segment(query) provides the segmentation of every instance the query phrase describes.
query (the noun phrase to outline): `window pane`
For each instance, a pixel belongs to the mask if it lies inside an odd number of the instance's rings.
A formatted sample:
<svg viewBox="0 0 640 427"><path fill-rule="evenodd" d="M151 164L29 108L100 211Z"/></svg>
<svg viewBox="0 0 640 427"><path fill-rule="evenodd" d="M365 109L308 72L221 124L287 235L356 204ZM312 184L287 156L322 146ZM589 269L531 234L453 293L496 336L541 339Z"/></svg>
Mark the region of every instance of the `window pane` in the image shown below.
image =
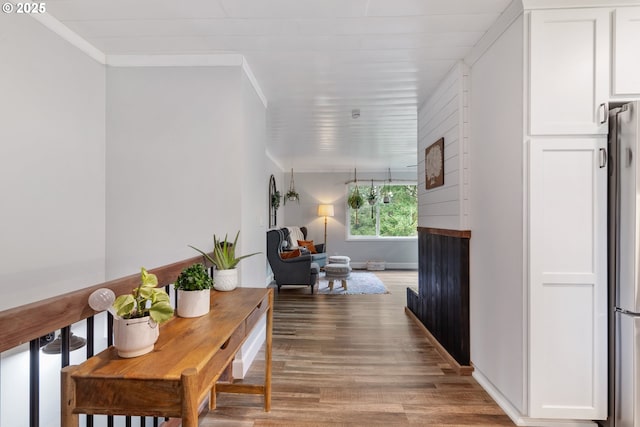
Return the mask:
<svg viewBox="0 0 640 427"><path fill-rule="evenodd" d="M376 185L376 192L378 196L376 203L372 206L368 203L367 198L369 187L360 186L360 193L363 197L363 205L357 212L349 207L349 235L360 237L412 237L417 236L417 185ZM383 203L384 195L391 195L391 203ZM348 195L352 194L354 186L350 185L348 189Z"/></svg>
<svg viewBox="0 0 640 427"><path fill-rule="evenodd" d="M356 211L355 209L350 209L350 231L352 236L376 236L376 217L375 206L373 216L372 218L371 212L371 208L365 201L365 205ZM357 217L355 216L357 211Z"/></svg>
<svg viewBox="0 0 640 427"><path fill-rule="evenodd" d="M417 236L417 187L414 185L394 185L386 187L392 194L391 203L385 204L380 204L380 236L386 237L403 236Z"/></svg>

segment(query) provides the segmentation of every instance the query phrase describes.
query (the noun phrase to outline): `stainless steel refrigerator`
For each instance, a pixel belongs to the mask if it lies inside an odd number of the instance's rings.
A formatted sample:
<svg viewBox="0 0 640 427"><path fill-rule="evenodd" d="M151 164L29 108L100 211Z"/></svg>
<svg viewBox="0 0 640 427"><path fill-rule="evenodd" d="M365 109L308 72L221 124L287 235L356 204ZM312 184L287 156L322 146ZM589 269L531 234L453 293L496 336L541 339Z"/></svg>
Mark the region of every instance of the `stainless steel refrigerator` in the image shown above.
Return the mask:
<svg viewBox="0 0 640 427"><path fill-rule="evenodd" d="M609 155L609 251L610 349L610 413L608 425L618 427L640 427L640 166L640 151L639 126L640 102L631 102L610 110Z"/></svg>

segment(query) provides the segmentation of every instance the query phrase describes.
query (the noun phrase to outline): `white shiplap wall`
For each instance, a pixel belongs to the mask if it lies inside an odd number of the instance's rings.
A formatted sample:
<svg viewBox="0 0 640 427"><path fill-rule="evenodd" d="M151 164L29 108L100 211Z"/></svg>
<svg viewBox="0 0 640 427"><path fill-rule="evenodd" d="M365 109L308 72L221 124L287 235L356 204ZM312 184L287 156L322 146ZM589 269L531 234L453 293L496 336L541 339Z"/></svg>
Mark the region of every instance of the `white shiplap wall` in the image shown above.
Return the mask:
<svg viewBox="0 0 640 427"><path fill-rule="evenodd" d="M468 80L469 76L468 67L459 61L440 84L432 97L418 109L418 148L419 226L457 230L468 229L469 219L469 145L468 135L469 131L468 120L469 85ZM444 136L445 148L445 173L444 186L429 190L425 189L424 156L425 148Z"/></svg>

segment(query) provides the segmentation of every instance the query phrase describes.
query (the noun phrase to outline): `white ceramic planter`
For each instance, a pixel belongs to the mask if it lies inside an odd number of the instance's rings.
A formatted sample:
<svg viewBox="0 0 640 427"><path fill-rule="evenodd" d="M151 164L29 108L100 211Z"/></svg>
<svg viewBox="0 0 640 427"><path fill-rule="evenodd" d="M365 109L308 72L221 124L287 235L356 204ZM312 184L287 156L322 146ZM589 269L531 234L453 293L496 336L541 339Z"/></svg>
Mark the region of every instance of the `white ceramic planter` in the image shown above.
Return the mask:
<svg viewBox="0 0 640 427"><path fill-rule="evenodd" d="M177 303L177 312L178 316L188 318L199 317L208 313L210 308L210 289L204 289L206 290L192 291L178 290L177 294L178 298Z"/></svg>
<svg viewBox="0 0 640 427"><path fill-rule="evenodd" d="M159 335L159 327L148 315L147 317L131 319L121 319L115 318L113 323L114 343L120 357L126 358L130 358L142 355L152 351Z"/></svg>
<svg viewBox="0 0 640 427"><path fill-rule="evenodd" d="M237 287L238 281L237 269L219 270L216 269L214 272L214 289L221 291L229 291L233 290Z"/></svg>

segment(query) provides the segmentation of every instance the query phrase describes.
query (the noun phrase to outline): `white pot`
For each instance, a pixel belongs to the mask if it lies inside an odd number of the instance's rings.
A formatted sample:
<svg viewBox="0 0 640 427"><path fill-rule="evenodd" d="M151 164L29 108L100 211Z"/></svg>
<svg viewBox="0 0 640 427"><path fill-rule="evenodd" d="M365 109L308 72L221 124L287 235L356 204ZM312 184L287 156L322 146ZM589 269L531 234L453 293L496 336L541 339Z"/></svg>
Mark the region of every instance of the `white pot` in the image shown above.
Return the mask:
<svg viewBox="0 0 640 427"><path fill-rule="evenodd" d="M181 317L190 318L203 316L209 312L210 304L210 289L206 289L202 290L194 291L177 290L177 314Z"/></svg>
<svg viewBox="0 0 640 427"><path fill-rule="evenodd" d="M217 270L217 268L214 272L214 288L219 291L229 291L233 290L237 287L238 281L237 269Z"/></svg>
<svg viewBox="0 0 640 427"><path fill-rule="evenodd" d="M147 317L131 319L122 319L114 318L113 328L114 336L114 345L118 351L118 355L124 358L129 358L139 356L148 353L152 351L159 335L159 327L148 315Z"/></svg>

